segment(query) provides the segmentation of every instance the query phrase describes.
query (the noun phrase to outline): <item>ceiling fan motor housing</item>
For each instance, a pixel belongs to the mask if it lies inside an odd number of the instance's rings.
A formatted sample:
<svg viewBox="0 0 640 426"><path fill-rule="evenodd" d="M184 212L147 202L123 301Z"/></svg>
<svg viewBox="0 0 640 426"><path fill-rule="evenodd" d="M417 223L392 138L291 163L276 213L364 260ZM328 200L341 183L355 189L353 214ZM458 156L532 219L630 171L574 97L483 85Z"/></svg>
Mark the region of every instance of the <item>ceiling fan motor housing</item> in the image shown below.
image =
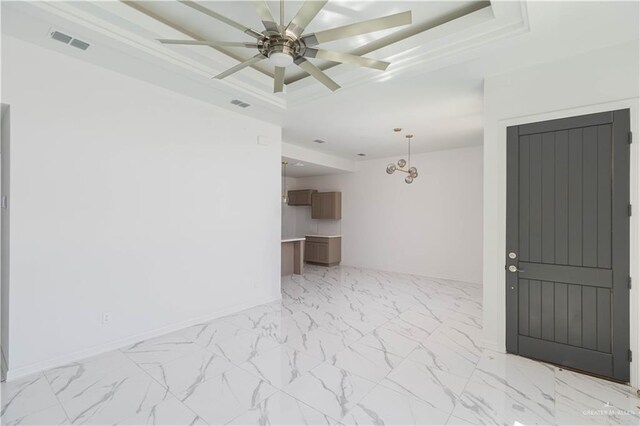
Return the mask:
<svg viewBox="0 0 640 426"><path fill-rule="evenodd" d="M288 55L291 59L286 65L293 63L293 60L303 54L305 49L304 43L298 39L287 35L283 36L278 33L267 33L259 45L260 52L266 57L271 58L275 54L274 59L279 57L282 58L282 55Z"/></svg>

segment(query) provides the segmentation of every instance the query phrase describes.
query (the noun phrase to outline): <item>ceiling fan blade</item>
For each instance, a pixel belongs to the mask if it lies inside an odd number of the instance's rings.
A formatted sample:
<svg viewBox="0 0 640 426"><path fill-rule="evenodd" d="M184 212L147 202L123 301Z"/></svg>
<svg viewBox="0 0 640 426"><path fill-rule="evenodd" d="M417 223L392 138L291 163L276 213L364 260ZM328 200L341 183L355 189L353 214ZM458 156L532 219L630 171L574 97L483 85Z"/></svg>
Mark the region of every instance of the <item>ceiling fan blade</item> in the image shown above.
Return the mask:
<svg viewBox="0 0 640 426"><path fill-rule="evenodd" d="M286 28L286 31L293 33L297 38L304 30L326 4L328 0L315 1L317 0L307 0L302 6L296 15Z"/></svg>
<svg viewBox="0 0 640 426"><path fill-rule="evenodd" d="M278 93L283 92L284 85L285 69L284 67L275 67L274 80L274 93Z"/></svg>
<svg viewBox="0 0 640 426"><path fill-rule="evenodd" d="M265 0L253 0L253 3L260 18L266 30L271 31L279 32L279 28L273 17L271 12Z"/></svg>
<svg viewBox="0 0 640 426"><path fill-rule="evenodd" d="M232 74L242 69L252 65L266 58L265 56L260 53L245 61L240 63L229 69L215 76L214 78L219 79L223 79Z"/></svg>
<svg viewBox="0 0 640 426"><path fill-rule="evenodd" d="M180 0L180 3L199 11L205 14L231 26L255 38L260 39L263 37L263 34L253 29L247 27L235 21L209 9L204 7L199 4L192 1L186 0Z"/></svg>
<svg viewBox="0 0 640 426"><path fill-rule="evenodd" d="M364 34L408 24L412 23L411 11L407 11L396 14L347 25L306 35L302 37L307 46L314 46L322 43Z"/></svg>
<svg viewBox="0 0 640 426"><path fill-rule="evenodd" d="M384 71L390 64L389 62L377 60L345 53L321 49L307 48L304 53L304 57L323 59L334 62L346 63L358 66L376 69Z"/></svg>
<svg viewBox="0 0 640 426"><path fill-rule="evenodd" d="M198 40L187 40L165 39L158 39L159 42L163 44L178 45L193 45L216 46L241 47L252 48L258 48L258 43L232 42L220 41Z"/></svg>
<svg viewBox="0 0 640 426"><path fill-rule="evenodd" d="M294 61L298 66L309 74L328 88L333 92L341 87L329 77L321 70L303 57L299 57Z"/></svg>

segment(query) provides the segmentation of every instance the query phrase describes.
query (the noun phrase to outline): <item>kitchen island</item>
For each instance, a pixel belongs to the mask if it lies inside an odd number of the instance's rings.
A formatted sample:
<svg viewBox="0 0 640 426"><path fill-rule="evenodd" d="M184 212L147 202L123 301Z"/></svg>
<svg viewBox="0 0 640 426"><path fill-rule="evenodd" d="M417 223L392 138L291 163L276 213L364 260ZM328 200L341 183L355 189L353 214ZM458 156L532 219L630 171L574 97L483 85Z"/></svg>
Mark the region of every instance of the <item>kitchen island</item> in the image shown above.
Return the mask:
<svg viewBox="0 0 640 426"><path fill-rule="evenodd" d="M304 251L305 243L305 237L299 238L290 238L281 240L281 276L296 274L302 274L303 272Z"/></svg>

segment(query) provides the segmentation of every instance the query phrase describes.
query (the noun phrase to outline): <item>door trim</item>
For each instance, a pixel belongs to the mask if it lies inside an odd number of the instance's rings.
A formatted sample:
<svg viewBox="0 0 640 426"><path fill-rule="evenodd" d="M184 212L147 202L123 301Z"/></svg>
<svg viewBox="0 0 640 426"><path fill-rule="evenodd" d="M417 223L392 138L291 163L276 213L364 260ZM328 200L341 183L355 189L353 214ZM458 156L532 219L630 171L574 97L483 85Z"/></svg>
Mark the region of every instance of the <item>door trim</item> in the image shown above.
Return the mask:
<svg viewBox="0 0 640 426"><path fill-rule="evenodd" d="M554 119L622 109L631 109L631 132L640 135L639 120L640 98L636 97L613 101L562 109L553 111L499 119L493 129L487 133L498 142L489 146L485 146L485 167L492 167L496 173L485 174L485 213L485 255L490 261L484 275L484 281L490 280L492 285L485 285L484 298L486 309L483 317L485 332L484 346L496 351L504 353L506 348L506 314L505 305L507 296L504 269L504 255L506 248L506 187L507 183L506 168L506 139L508 127ZM640 383L640 371L638 367L640 355L639 335L640 329L640 297L639 286L635 285L631 290L630 314L630 339L632 351L637 354L631 364L631 375L630 384L636 388ZM630 239L631 276L640 279L640 214L632 215ZM640 144L636 142L631 147L631 203L640 206L639 187Z"/></svg>
<svg viewBox="0 0 640 426"><path fill-rule="evenodd" d="M612 271L624 271L613 276L613 288L619 290L613 292L613 311L622 311L629 321L621 321L619 315L614 315L612 330L624 335L626 339L614 339L613 354L613 373L615 377L624 377L628 381L630 377L630 363L628 359L628 352L631 348L630 343L630 309L631 293L628 287L628 280L631 273L630 268L630 222L628 206L631 202L630 189L630 170L631 154L628 140L629 134L631 109L628 113L624 110L614 111L613 133L614 138L613 149L613 157L622 156L628 157L630 161L614 162L613 173L613 183L614 187L612 209ZM616 193L627 195L615 197Z"/></svg>

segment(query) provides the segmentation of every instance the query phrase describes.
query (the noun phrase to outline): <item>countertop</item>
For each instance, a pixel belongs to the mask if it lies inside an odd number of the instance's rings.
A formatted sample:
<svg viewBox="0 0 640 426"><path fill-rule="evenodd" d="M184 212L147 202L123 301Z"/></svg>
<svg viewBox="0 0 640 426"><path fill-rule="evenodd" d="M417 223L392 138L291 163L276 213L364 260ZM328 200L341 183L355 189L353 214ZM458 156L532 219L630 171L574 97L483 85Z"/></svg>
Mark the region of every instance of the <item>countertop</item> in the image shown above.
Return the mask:
<svg viewBox="0 0 640 426"><path fill-rule="evenodd" d="M310 237L325 238L341 238L341 235L306 235L306 237Z"/></svg>
<svg viewBox="0 0 640 426"><path fill-rule="evenodd" d="M297 238L293 238L283 239L282 238L281 243L293 242L300 241L304 241L305 239L305 237L301 237Z"/></svg>

